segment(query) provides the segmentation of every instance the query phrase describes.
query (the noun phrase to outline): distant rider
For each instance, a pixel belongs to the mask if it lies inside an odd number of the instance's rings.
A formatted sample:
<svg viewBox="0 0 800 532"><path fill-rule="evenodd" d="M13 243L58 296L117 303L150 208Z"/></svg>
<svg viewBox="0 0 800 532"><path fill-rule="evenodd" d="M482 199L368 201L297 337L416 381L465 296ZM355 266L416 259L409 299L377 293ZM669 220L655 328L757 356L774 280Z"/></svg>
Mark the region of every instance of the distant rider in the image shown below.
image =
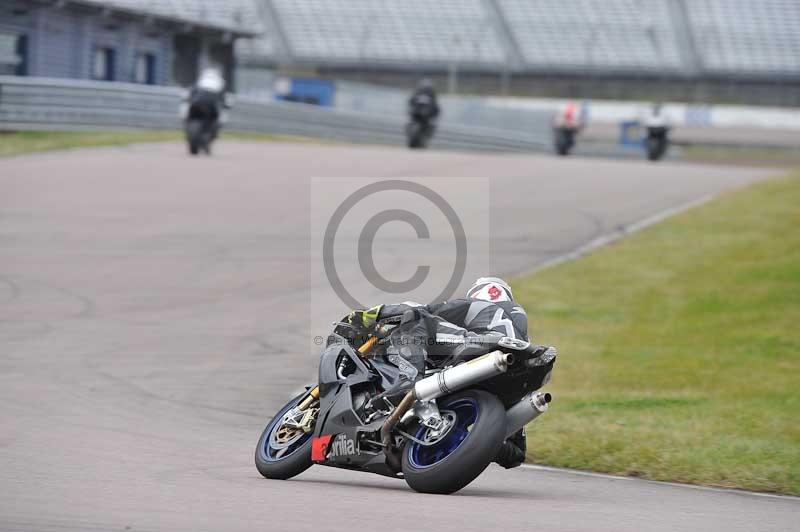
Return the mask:
<svg viewBox="0 0 800 532"><path fill-rule="evenodd" d="M225 80L216 68L206 68L201 74L197 82L189 91L182 106L181 113L184 120L202 120L204 124L212 133L212 139L216 137L220 124L225 122L224 111L230 107L229 100L225 90Z"/></svg>
<svg viewBox="0 0 800 532"><path fill-rule="evenodd" d="M668 119L663 110L663 106L660 102L656 102L646 112L643 120L644 126L649 129L652 128L659 129L657 128L669 129L669 124Z"/></svg>
<svg viewBox="0 0 800 532"><path fill-rule="evenodd" d="M410 119L428 125L439 116L440 110L434 85L430 79L424 78L419 83L416 89L408 101Z"/></svg>
<svg viewBox="0 0 800 532"><path fill-rule="evenodd" d="M558 154L564 156L568 155L575 145L577 135L584 126L584 117L580 108L574 102L570 101L555 113L552 124L555 149Z"/></svg>
<svg viewBox="0 0 800 532"><path fill-rule="evenodd" d="M556 129L567 129L576 132L583 128L583 117L579 107L574 101L569 101L557 111L553 119L553 127Z"/></svg>
<svg viewBox="0 0 800 532"><path fill-rule="evenodd" d="M478 278L468 291L466 297L429 305L408 303L382 305L366 310L353 310L348 319L353 326L371 328L378 320L403 316L406 324L398 326L400 335L392 334L392 338L399 338L396 348L402 358L413 366L409 377L412 381L424 376L426 362L436 368L470 359L470 345L480 348L482 336L505 336L528 341L527 316L524 309L514 301L510 286L500 278L492 277ZM525 459L526 446L525 431L521 429L505 441L494 461L507 469L521 465ZM408 319L409 314L413 314L413 319Z"/></svg>
<svg viewBox="0 0 800 532"><path fill-rule="evenodd" d="M668 148L670 123L668 118L664 112L661 103L654 103L644 117L643 121L646 131L646 145L647 155L649 159L654 161L659 159L664 156Z"/></svg>

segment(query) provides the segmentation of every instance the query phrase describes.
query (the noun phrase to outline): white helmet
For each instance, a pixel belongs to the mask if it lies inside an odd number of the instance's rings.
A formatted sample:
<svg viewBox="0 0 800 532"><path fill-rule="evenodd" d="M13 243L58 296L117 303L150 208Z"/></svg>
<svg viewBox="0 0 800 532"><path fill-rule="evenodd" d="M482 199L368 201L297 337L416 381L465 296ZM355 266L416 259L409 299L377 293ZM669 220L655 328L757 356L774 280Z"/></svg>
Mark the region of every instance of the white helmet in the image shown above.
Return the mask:
<svg viewBox="0 0 800 532"><path fill-rule="evenodd" d="M217 69L213 68L207 68L203 70L196 86L200 89L211 92L223 92L225 85L225 81Z"/></svg>
<svg viewBox="0 0 800 532"><path fill-rule="evenodd" d="M476 280L472 286L467 292L467 297L471 299L477 299L492 302L513 301L513 295L510 286L502 279L495 277L483 277Z"/></svg>

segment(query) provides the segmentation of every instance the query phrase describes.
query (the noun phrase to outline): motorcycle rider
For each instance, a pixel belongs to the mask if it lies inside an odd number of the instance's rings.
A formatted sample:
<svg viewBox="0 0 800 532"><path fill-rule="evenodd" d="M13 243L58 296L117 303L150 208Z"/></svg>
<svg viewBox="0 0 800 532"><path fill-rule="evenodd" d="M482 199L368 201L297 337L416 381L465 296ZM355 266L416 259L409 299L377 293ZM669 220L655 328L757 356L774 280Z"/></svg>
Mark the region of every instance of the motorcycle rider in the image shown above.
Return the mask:
<svg viewBox="0 0 800 532"><path fill-rule="evenodd" d="M584 116L577 104L572 101L570 101L558 110L553 117L552 125L554 136L556 150L559 155L567 155L574 145L576 137L584 126Z"/></svg>
<svg viewBox="0 0 800 532"><path fill-rule="evenodd" d="M379 319L402 317L401 323L390 337L400 357L412 365L410 380L424 376L425 362L440 367L468 359L472 348L481 348L481 339L490 336L505 336L528 341L527 316L524 309L514 301L511 287L502 279L495 277L482 277L475 281L465 297L428 305L422 305L411 302L395 304L380 305L367 310L355 310L349 315L348 322L364 330L372 330ZM525 461L526 441L524 427L505 441L494 461L507 469L521 465Z"/></svg>
<svg viewBox="0 0 800 532"><path fill-rule="evenodd" d="M652 160L656 160L661 158L667 150L669 142L668 136L670 127L669 119L664 112L662 104L656 101L648 110L645 114L643 121L647 135L646 143L647 143L648 158Z"/></svg>
<svg viewBox="0 0 800 532"><path fill-rule="evenodd" d="M225 81L217 68L205 68L196 83L189 91L181 108L181 114L184 120L202 120L205 128L210 131L212 140L216 138L221 123L225 121L224 111L230 107L228 97L225 91Z"/></svg>
<svg viewBox="0 0 800 532"><path fill-rule="evenodd" d="M427 78L423 78L418 84L417 88L409 99L408 104L410 119L421 123L426 126L430 126L431 122L438 117L440 110L435 89L432 81Z"/></svg>
<svg viewBox="0 0 800 532"><path fill-rule="evenodd" d="M558 111L554 116L553 121L553 128L562 128L577 131L583 127L583 119L581 111L576 103L572 101L569 101L562 107Z"/></svg>
<svg viewBox="0 0 800 532"><path fill-rule="evenodd" d="M663 109L663 105L659 102L655 102L650 107L645 114L644 121L645 127L649 128L668 127L668 121Z"/></svg>

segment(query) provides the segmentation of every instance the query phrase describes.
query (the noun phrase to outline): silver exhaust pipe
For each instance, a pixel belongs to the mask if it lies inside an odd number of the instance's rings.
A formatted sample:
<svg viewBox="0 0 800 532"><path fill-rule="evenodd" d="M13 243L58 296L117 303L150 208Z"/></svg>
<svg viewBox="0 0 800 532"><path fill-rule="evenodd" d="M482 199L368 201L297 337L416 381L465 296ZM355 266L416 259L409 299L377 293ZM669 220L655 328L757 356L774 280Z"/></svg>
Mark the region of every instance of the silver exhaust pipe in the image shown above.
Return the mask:
<svg viewBox="0 0 800 532"><path fill-rule="evenodd" d="M513 364L514 358L512 354L507 354L499 351L495 351L458 365L417 381L414 387L414 394L417 400L428 401L449 393L453 392L472 384L506 372L509 365Z"/></svg>
<svg viewBox="0 0 800 532"><path fill-rule="evenodd" d="M551 393L532 392L524 396L522 400L508 409L506 413L507 423L507 438L518 431L526 425L534 420L540 415L547 411L548 405L552 399Z"/></svg>

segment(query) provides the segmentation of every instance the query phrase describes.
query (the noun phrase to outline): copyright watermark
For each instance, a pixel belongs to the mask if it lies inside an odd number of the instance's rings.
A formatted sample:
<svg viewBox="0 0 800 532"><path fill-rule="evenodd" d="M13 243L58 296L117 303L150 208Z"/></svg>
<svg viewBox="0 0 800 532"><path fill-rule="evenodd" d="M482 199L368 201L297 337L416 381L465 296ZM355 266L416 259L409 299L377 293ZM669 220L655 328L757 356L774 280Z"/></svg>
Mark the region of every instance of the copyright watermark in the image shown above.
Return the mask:
<svg viewBox="0 0 800 532"><path fill-rule="evenodd" d="M311 178L310 242L312 337L328 334L331 323L352 310L391 302L414 301L425 304L461 296L472 280L489 273L489 178L366 179L362 178Z"/></svg>

